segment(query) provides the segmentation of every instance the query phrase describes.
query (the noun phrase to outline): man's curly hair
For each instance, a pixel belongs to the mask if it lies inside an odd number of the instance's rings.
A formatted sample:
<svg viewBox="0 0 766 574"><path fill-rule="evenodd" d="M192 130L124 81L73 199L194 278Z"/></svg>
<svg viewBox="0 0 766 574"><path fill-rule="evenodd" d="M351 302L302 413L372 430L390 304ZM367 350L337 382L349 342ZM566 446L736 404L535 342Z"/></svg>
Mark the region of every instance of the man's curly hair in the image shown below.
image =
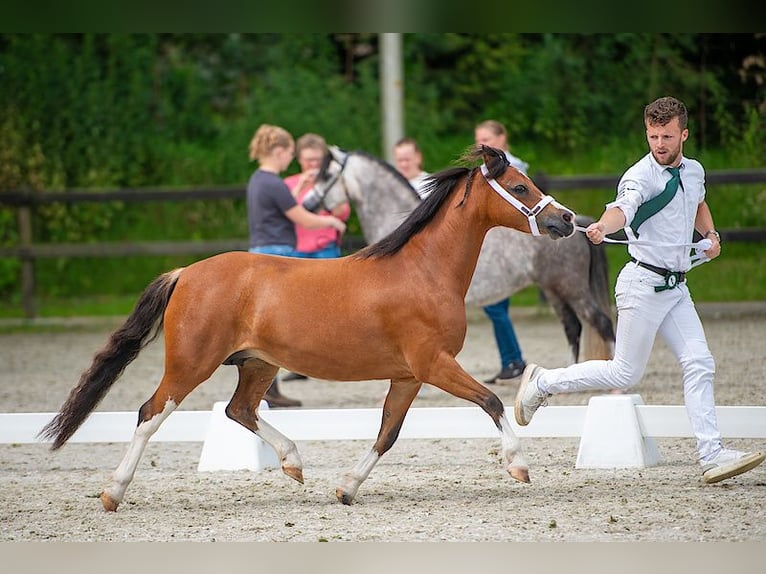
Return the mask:
<svg viewBox="0 0 766 574"><path fill-rule="evenodd" d="M647 125L656 125L663 126L670 122L670 121L677 116L681 130L686 129L688 118L688 114L684 103L670 96L657 99L646 106L644 112L644 120Z"/></svg>

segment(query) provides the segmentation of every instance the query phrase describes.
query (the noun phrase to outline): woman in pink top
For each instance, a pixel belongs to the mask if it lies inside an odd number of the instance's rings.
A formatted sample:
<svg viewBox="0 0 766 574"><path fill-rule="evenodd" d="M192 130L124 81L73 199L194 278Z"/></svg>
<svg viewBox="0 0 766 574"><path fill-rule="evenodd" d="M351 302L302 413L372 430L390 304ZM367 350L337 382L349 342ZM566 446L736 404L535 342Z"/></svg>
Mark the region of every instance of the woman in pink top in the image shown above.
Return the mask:
<svg viewBox="0 0 766 574"><path fill-rule="evenodd" d="M313 186L327 148L324 138L316 134L308 133L300 137L296 143L296 158L303 172L285 178L284 181L300 205L305 195ZM308 229L296 224L296 235L297 239L294 256L309 258L332 258L341 256L340 243L340 234L337 230L330 228ZM332 215L344 221L350 217L350 207L348 203L344 203L333 211ZM320 211L320 215L326 215L330 212Z"/></svg>
<svg viewBox="0 0 766 574"><path fill-rule="evenodd" d="M327 150L326 142L321 136L311 133L307 133L297 139L295 155L302 171L283 180L292 193L298 203L302 203L303 198L313 186L320 167ZM315 229L308 229L296 223L296 246L291 256L307 258L335 258L341 256L340 241L341 235L338 231L329 228ZM331 213L345 222L350 216L350 207L348 203L343 203ZM284 381L289 381L306 379L306 376L298 373L288 372L280 378ZM327 211L321 210L319 215L329 215Z"/></svg>

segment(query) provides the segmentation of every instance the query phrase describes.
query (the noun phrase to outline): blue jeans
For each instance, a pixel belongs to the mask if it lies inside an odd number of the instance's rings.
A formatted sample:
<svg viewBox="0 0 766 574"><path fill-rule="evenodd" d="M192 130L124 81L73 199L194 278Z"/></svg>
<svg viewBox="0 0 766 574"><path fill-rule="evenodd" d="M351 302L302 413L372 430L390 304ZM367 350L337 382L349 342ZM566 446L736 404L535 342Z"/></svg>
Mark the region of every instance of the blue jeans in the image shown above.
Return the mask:
<svg viewBox="0 0 766 574"><path fill-rule="evenodd" d="M496 343L500 354L501 364L501 370L513 363L522 361L522 353L512 324L508 312L510 301L510 297L494 304L483 307L484 312L492 322Z"/></svg>
<svg viewBox="0 0 766 574"><path fill-rule="evenodd" d="M273 255L278 255L291 257L295 257L299 256L292 245L265 245L263 246L251 247L249 250L250 253L257 253Z"/></svg>
<svg viewBox="0 0 766 574"><path fill-rule="evenodd" d="M304 258L324 259L325 258L337 258L341 256L341 248L336 244L332 244L313 252L304 252L296 251L294 256Z"/></svg>

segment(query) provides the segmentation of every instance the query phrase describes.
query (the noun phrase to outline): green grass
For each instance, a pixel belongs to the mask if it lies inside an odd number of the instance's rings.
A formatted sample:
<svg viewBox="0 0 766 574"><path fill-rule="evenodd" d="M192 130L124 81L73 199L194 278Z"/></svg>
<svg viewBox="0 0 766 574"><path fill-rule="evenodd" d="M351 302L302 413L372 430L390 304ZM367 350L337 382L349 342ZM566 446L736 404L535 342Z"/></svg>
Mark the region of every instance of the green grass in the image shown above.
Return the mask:
<svg viewBox="0 0 766 574"><path fill-rule="evenodd" d="M132 309L140 293L123 295L95 295L84 297L38 297L37 302L38 316L43 318L60 317L107 316L116 316L127 315ZM1 302L0 307L0 318L22 319L25 315L20 302Z"/></svg>

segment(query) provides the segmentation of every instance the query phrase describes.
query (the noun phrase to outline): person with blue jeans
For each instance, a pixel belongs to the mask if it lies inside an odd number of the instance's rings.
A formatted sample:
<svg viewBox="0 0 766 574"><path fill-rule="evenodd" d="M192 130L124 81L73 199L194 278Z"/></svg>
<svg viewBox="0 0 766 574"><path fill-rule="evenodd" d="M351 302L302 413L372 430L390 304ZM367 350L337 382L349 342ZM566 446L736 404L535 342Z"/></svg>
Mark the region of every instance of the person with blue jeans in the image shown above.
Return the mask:
<svg viewBox="0 0 766 574"><path fill-rule="evenodd" d="M259 161L259 166L249 180L246 199L250 239L249 252L294 257L300 256L296 250L296 225L311 229L331 227L341 233L345 232L346 226L342 220L330 214L319 215L306 210L296 199L279 174L288 167L294 156L295 143L291 134L281 127L264 124L257 129L250 143L249 150L250 159ZM300 401L280 395L276 376L264 397L270 406L288 407L301 405ZM307 179L309 175L301 174L301 178Z"/></svg>
<svg viewBox="0 0 766 574"><path fill-rule="evenodd" d="M500 372L483 382L489 384L500 382L507 382L521 375L526 366L518 340L509 313L510 297L496 303L483 307L483 311L492 323L496 343L500 356L501 365ZM529 165L509 152L507 138L507 130L503 124L494 120L485 120L475 126L475 144L480 145L485 145L504 150L511 166L526 174Z"/></svg>

